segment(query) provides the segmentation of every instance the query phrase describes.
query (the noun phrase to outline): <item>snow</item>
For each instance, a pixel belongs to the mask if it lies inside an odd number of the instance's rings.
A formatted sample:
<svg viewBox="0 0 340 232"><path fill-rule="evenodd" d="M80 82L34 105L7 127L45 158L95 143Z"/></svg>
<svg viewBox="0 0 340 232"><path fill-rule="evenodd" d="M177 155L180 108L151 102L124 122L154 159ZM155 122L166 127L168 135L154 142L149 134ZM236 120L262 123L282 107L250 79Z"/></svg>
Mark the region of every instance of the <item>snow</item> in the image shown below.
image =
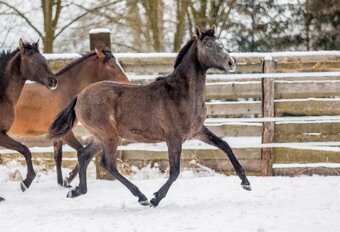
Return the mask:
<svg viewBox="0 0 340 232"><path fill-rule="evenodd" d="M0 203L1 232L27 231L47 231L51 232L86 231L155 231L169 232L178 231L215 231L229 231L280 232L284 231L297 232L317 232L321 231L336 232L340 230L340 197L340 177L305 176L292 178L288 177L249 177L253 190L249 192L244 190L240 186L240 180L235 176L225 176L215 173L200 177L189 171L185 171L173 185L166 197L157 208L145 207L139 205L136 198L121 184L117 181L95 180L94 176L90 176L88 182L88 193L81 197L74 199L65 198L68 190L56 185L55 172L41 172L27 192L21 193L18 181L8 180L0 180L1 196L5 197L7 201ZM153 193L166 181L165 176L155 170L148 169L143 171L150 174L147 179L139 173L130 178L147 197L151 198ZM1 177L13 170L14 166L10 168L0 166Z"/></svg>
<svg viewBox="0 0 340 232"><path fill-rule="evenodd" d="M93 34L104 33L110 33L110 30L106 28L94 28L95 29L91 29L89 32L89 34Z"/></svg>
<svg viewBox="0 0 340 232"><path fill-rule="evenodd" d="M340 119L340 115L335 115L337 116L310 116L288 117L272 117L250 118L206 118L205 123L206 125L211 124L224 123L245 122L251 123L258 122L256 123L263 122L271 122L290 123L294 123L292 122L301 123L311 123L316 122L314 123L327 122L338 122Z"/></svg>
<svg viewBox="0 0 340 232"><path fill-rule="evenodd" d="M300 57L309 56L340 56L340 51L308 51L292 52L286 51L288 52L267 52L263 53L259 52L254 52L246 53L248 52L238 53L228 53L237 59L242 57L251 58L257 57L266 59L267 58L273 59L279 57L292 57L296 56ZM132 52L134 53L114 53L115 57L120 58L134 58L138 59L143 58L171 58L176 59L177 53L166 52L162 52L138 53ZM107 29L103 28L98 28L96 29L92 29L89 33L103 33L111 32ZM56 57L61 57L68 56L70 57L75 56L75 53L54 53L53 55Z"/></svg>
<svg viewBox="0 0 340 232"><path fill-rule="evenodd" d="M295 78L293 79L302 78L300 79L307 78L319 78L319 80L323 78L336 77L340 77L340 72L332 71L328 72L299 72L293 73L295 72L289 73L255 73L233 74L207 74L207 82L218 82L243 81L245 84L248 83L252 84L254 80L260 80L264 78L282 79L289 78ZM142 80L152 81L160 75L137 75L129 72L128 76L131 81L144 81Z"/></svg>
<svg viewBox="0 0 340 232"><path fill-rule="evenodd" d="M45 53L43 54L47 60L57 60L62 59L60 60L75 59L79 58L82 56L78 53L62 53L60 54L56 53Z"/></svg>

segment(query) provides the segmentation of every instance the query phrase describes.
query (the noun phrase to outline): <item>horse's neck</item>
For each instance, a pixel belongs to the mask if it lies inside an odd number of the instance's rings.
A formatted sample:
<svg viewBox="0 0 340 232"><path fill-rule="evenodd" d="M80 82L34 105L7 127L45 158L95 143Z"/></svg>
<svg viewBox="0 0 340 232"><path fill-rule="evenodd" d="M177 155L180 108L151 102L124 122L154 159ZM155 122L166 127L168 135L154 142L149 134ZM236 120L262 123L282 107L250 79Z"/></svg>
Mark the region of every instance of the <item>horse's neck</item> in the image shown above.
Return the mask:
<svg viewBox="0 0 340 232"><path fill-rule="evenodd" d="M195 99L199 99L204 98L205 90L205 86L206 74L207 70L202 68L198 61L196 54L196 48L192 47L185 56L181 62L178 66L175 71L175 78L173 78L178 80L176 81L184 82L188 87L188 94L192 96L194 96Z"/></svg>
<svg viewBox="0 0 340 232"><path fill-rule="evenodd" d="M6 94L8 99L13 103L16 104L20 96L20 94L26 81L20 72L20 58L19 54L16 54L11 60L10 59L6 65L4 73L2 83L1 81L3 93L0 94Z"/></svg>
<svg viewBox="0 0 340 232"><path fill-rule="evenodd" d="M68 93L72 97L76 95L82 91L87 85L91 84L91 80L89 80L88 76L93 77L94 73L94 70L89 69L83 66L86 65L81 62L67 71L57 76L57 77L59 81L59 86L56 90L64 93Z"/></svg>

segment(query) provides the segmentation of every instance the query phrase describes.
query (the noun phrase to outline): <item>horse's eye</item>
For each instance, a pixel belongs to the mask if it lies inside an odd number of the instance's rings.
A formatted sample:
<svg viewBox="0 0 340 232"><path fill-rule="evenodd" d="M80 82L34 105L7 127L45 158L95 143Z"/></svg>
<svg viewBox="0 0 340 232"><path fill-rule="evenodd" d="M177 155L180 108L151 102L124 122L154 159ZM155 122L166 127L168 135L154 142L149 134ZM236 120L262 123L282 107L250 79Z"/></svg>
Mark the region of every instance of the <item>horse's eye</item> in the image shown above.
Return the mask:
<svg viewBox="0 0 340 232"><path fill-rule="evenodd" d="M211 43L207 43L206 45L209 49L210 47L211 49L212 45Z"/></svg>

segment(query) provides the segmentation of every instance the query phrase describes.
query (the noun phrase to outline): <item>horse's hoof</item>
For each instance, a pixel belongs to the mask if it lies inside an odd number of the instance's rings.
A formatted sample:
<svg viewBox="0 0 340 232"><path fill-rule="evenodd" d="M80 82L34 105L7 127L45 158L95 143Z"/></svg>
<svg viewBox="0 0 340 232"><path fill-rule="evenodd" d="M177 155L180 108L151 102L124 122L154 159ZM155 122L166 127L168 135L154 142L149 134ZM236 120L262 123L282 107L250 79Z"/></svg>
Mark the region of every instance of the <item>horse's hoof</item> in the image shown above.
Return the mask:
<svg viewBox="0 0 340 232"><path fill-rule="evenodd" d="M145 206L150 206L150 204L148 200L140 200L138 201L140 205Z"/></svg>
<svg viewBox="0 0 340 232"><path fill-rule="evenodd" d="M0 198L0 202L5 201L5 199L1 197Z"/></svg>
<svg viewBox="0 0 340 232"><path fill-rule="evenodd" d="M85 193L82 193L80 192L78 187L77 187L73 189L68 192L67 197L68 198L74 198L84 194Z"/></svg>
<svg viewBox="0 0 340 232"><path fill-rule="evenodd" d="M246 190L251 191L252 190L250 184L241 184L242 188Z"/></svg>
<svg viewBox="0 0 340 232"><path fill-rule="evenodd" d="M147 198L143 195L138 199L139 204L141 204L143 206L150 206L150 204Z"/></svg>
<svg viewBox="0 0 340 232"><path fill-rule="evenodd" d="M150 206L155 207L157 207L160 201L155 198L154 198L150 200L150 204L151 202Z"/></svg>
<svg viewBox="0 0 340 232"><path fill-rule="evenodd" d="M20 183L20 185L22 192L25 192L28 188L22 180Z"/></svg>

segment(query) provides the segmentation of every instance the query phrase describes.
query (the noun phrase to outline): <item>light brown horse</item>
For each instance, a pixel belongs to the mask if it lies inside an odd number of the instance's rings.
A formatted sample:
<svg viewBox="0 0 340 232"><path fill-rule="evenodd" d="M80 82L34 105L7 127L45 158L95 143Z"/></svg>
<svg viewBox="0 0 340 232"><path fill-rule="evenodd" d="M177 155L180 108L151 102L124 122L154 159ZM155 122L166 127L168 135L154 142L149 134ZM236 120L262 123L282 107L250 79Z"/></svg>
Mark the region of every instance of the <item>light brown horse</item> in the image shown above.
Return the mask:
<svg viewBox="0 0 340 232"><path fill-rule="evenodd" d="M171 185L178 177L180 170L180 160L183 141L188 139L195 138L222 149L227 155L241 180L242 187L247 190L251 190L250 184L243 169L227 143L215 135L204 126L204 122L207 111L204 98L206 74L207 70L211 68L233 71L235 67L235 61L226 51L221 43L215 37L215 27L202 33L198 28L195 34L181 50L176 60L173 72L168 76L160 78L154 82L145 86L129 85L121 85L106 81L93 84L88 87L77 96L66 109L59 114L51 126L49 135L54 138L62 137L69 132L77 119L94 135L95 140L80 151L78 159L79 165L79 186L73 189L68 193L68 197L77 197L87 192L86 169L90 161L97 152L101 152L102 157L101 164L115 177L129 189L134 196L138 197L138 202L143 205L157 206L166 195ZM116 168L117 148L120 137L135 141L151 143L165 141L168 147L170 170L170 177L163 186L154 194L154 198L149 202L143 193L133 184L119 173Z"/></svg>
<svg viewBox="0 0 340 232"><path fill-rule="evenodd" d="M84 55L66 66L55 75L59 81L58 88L52 91L49 91L37 84L31 84L25 85L21 95L16 106L16 115L15 120L10 130L12 134L23 136L32 136L46 134L51 123L57 114L59 112L68 105L74 96L75 96L91 83L106 80L128 83L128 79L118 62L111 52L106 48L96 48L95 52L91 52ZM62 146L64 142L77 150L84 147L75 137L71 130L70 133L61 140L54 140L54 157L56 162L57 180L59 185L67 186L78 173L78 166L75 167L63 181L61 168L62 162Z"/></svg>
<svg viewBox="0 0 340 232"><path fill-rule="evenodd" d="M27 80L37 81L36 82L49 88L56 88L57 84L57 80L49 68L45 59L39 51L38 46L38 42L31 44L24 42L20 39L19 44L19 48L11 52L2 52L0 55L0 146L10 149L15 150L23 155L25 158L27 166L27 175L25 180L21 182L21 188L24 192L31 184L36 175L32 166L31 153L26 146L14 140L10 137L7 134L13 123L15 116L15 106L17 102L26 81ZM0 196L0 201L3 200Z"/></svg>

